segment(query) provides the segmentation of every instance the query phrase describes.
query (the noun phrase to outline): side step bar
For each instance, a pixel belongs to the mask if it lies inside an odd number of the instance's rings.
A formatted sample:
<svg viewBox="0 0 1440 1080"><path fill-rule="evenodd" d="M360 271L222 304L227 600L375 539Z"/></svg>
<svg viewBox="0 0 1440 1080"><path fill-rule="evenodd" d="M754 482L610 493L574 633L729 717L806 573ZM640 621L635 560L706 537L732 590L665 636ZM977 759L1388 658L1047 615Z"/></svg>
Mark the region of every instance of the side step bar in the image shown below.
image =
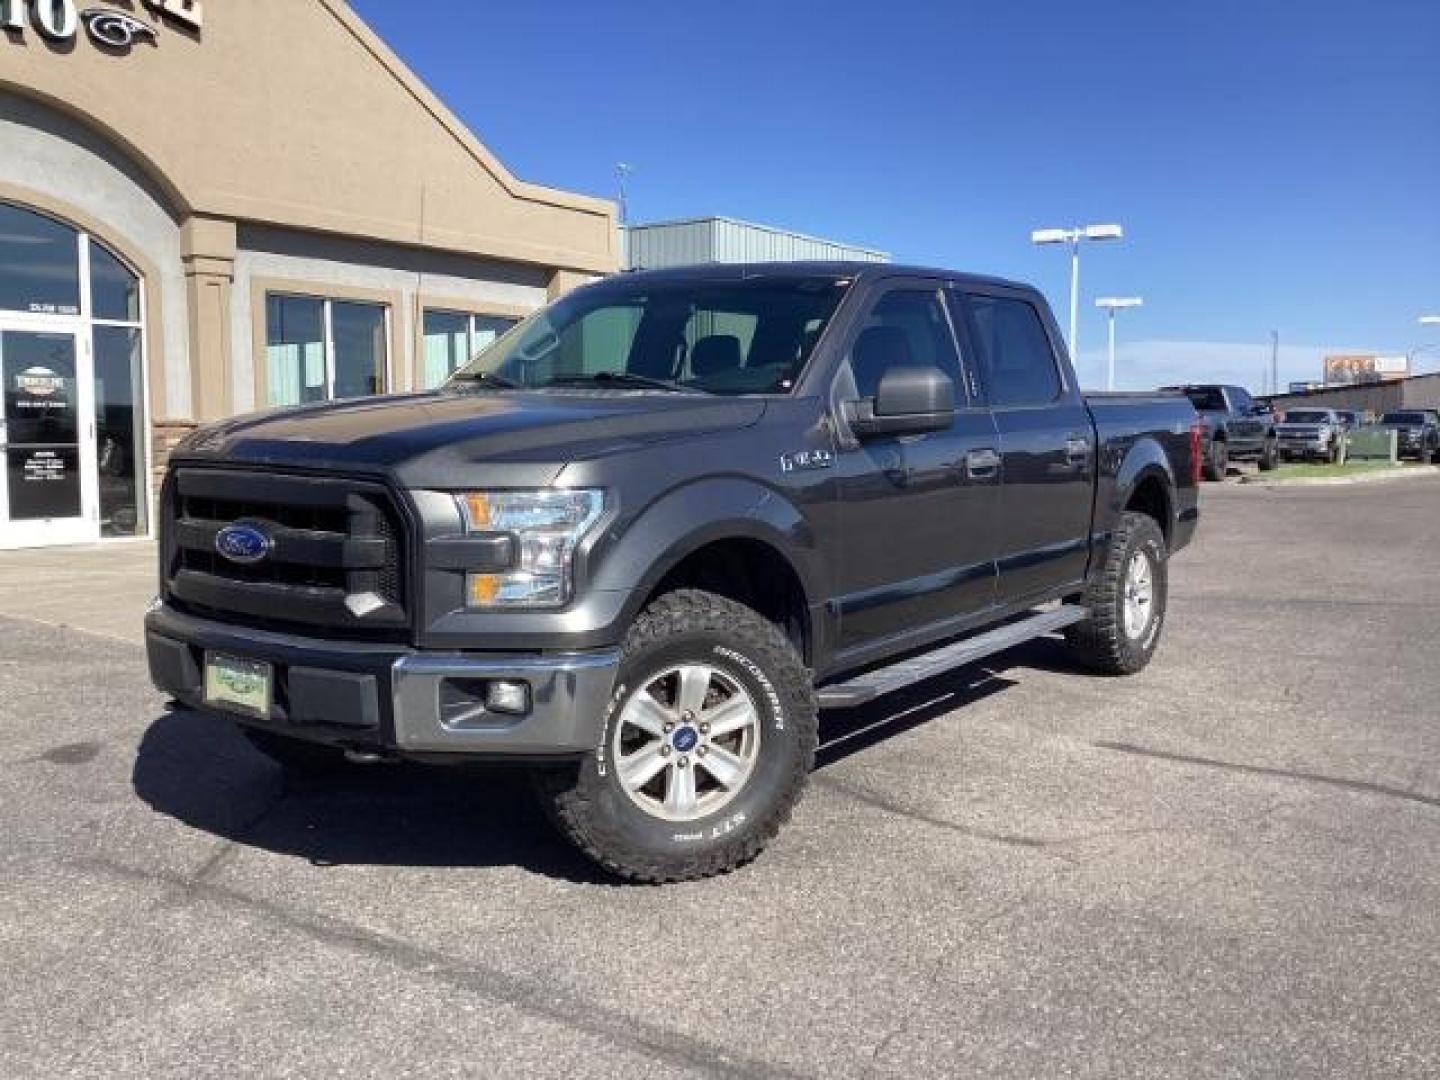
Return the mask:
<svg viewBox="0 0 1440 1080"><path fill-rule="evenodd" d="M823 686L816 692L821 709L854 707L895 691L1082 621L1088 616L1088 610L1076 605L1064 605L885 667L870 671L845 682Z"/></svg>

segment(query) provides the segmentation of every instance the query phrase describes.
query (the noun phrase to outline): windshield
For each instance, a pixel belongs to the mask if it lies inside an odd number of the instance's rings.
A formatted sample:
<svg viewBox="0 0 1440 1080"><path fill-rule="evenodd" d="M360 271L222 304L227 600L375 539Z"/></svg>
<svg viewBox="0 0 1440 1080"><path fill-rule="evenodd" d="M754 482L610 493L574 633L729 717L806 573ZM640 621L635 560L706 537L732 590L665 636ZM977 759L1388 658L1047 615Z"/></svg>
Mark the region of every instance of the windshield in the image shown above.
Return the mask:
<svg viewBox="0 0 1440 1080"><path fill-rule="evenodd" d="M452 377L451 385L479 383L501 388L599 386L622 389L664 389L725 395L789 393L851 281L833 277L758 277L744 280L659 282L619 278L579 291L536 313L481 353Z"/></svg>
<svg viewBox="0 0 1440 1080"><path fill-rule="evenodd" d="M1218 388L1196 388L1183 390L1197 411L1225 411L1227 407L1222 391Z"/></svg>
<svg viewBox="0 0 1440 1080"><path fill-rule="evenodd" d="M1331 418L1329 412L1317 410L1294 410L1286 413L1285 423L1308 424L1319 424L1329 422Z"/></svg>
<svg viewBox="0 0 1440 1080"><path fill-rule="evenodd" d="M1423 425L1425 421L1424 413L1414 412L1386 413L1382 420L1383 424L1408 424Z"/></svg>

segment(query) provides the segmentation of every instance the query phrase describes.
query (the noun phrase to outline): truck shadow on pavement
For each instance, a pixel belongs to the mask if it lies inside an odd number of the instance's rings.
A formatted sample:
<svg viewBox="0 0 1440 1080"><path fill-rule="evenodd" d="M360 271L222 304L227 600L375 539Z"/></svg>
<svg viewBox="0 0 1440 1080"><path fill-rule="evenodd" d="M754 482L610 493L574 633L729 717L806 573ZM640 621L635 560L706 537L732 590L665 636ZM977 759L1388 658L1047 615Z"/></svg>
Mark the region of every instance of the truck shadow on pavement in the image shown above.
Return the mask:
<svg viewBox="0 0 1440 1080"><path fill-rule="evenodd" d="M362 766L325 778L288 775L252 747L231 722L175 706L156 719L143 736L133 768L133 790L153 810L233 843L306 860L315 866L380 865L423 867L515 867L576 883L618 884L563 841L545 819L521 770L512 768L408 765ZM984 663L960 668L866 706L822 714L817 773L950 712L976 703L1017 684L1001 673L1013 667L1071 670L1058 643L1038 640Z"/></svg>

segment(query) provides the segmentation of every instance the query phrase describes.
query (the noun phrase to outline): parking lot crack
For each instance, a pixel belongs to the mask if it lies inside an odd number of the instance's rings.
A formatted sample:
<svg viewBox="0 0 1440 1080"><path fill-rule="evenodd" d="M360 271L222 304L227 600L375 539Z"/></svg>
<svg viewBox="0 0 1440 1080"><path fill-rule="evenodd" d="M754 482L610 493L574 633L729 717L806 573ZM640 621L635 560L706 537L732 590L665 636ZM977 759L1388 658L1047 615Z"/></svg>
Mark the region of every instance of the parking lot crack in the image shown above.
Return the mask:
<svg viewBox="0 0 1440 1080"><path fill-rule="evenodd" d="M1213 768L1243 774L1262 776L1311 784L1328 786L1359 793L1412 802L1434 808L1440 808L1440 797L1433 796L1373 782L1300 770L1294 770L1232 762L1143 747L1132 744L1116 742L1095 742L1097 748L1181 764Z"/></svg>

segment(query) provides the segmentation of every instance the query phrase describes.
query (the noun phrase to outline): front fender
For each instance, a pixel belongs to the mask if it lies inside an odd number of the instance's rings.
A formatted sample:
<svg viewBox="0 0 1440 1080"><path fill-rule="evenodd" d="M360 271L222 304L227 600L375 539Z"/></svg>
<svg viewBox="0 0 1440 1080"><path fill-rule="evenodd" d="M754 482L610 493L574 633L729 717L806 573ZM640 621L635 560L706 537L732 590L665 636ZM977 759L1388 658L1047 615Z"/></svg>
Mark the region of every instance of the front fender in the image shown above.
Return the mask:
<svg viewBox="0 0 1440 1080"><path fill-rule="evenodd" d="M656 586L690 554L718 540L747 539L765 544L797 574L809 603L824 595L823 571L813 529L799 508L777 490L739 476L704 479L668 491L611 532L616 537L608 552L598 552L590 587L600 590L628 590L632 593L626 616L633 617Z"/></svg>

